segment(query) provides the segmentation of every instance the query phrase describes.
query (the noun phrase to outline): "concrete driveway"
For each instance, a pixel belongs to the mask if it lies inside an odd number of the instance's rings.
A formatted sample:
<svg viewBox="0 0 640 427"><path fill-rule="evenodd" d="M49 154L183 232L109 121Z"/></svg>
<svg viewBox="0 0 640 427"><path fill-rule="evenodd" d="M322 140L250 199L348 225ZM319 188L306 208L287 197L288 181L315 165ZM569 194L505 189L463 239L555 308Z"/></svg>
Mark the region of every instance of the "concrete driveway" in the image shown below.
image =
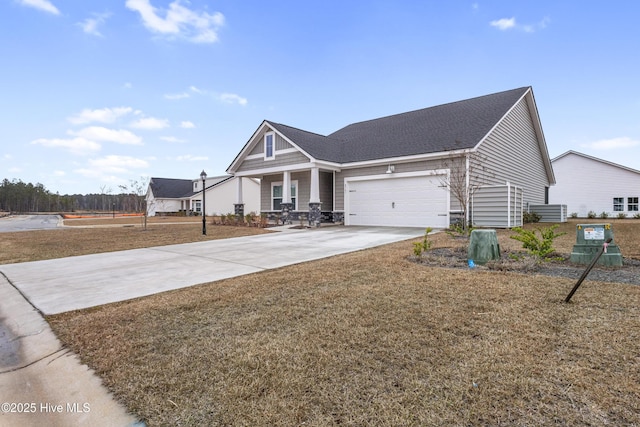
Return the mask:
<svg viewBox="0 0 640 427"><path fill-rule="evenodd" d="M58 215L52 215L44 214L42 215L13 215L2 218L0 218L0 232L6 232L25 231L49 229L56 229L62 221L61 217Z"/></svg>
<svg viewBox="0 0 640 427"><path fill-rule="evenodd" d="M190 286L359 250L417 237L424 234L424 229L380 227L347 227L337 226L317 229L285 231L246 237L132 250L25 263L0 265L0 270L43 314L53 314L125 300Z"/></svg>

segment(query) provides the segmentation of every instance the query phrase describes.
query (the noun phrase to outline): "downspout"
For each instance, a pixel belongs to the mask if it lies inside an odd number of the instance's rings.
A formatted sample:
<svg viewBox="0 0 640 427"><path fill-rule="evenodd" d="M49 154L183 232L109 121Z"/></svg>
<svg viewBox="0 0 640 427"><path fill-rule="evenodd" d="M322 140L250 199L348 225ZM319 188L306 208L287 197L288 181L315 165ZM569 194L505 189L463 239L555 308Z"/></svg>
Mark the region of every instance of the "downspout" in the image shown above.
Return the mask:
<svg viewBox="0 0 640 427"><path fill-rule="evenodd" d="M466 187L465 196L465 204L466 208L465 217L465 221L466 227L470 227L470 167L470 155L468 150L465 155L465 168L466 172L465 173L466 177L465 182Z"/></svg>
<svg viewBox="0 0 640 427"><path fill-rule="evenodd" d="M507 228L511 228L511 204L510 206L511 198L510 185L509 181L506 182L507 188Z"/></svg>

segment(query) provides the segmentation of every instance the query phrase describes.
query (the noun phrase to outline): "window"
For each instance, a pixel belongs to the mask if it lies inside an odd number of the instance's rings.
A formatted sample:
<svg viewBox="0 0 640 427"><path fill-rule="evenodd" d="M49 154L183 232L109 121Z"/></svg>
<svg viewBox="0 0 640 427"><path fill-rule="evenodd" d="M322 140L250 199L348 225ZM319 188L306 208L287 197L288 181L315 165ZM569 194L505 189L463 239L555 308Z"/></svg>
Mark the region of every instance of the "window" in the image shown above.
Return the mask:
<svg viewBox="0 0 640 427"><path fill-rule="evenodd" d="M283 198L283 186L282 182L273 182L272 185L272 192L271 190L272 198L272 210L281 210L281 206ZM297 210L297 181L292 181L291 186L291 191L290 193L291 197L291 201L293 204L293 210Z"/></svg>
<svg viewBox="0 0 640 427"><path fill-rule="evenodd" d="M275 148L274 146L275 136L273 132L270 132L265 134L264 141L264 156L265 160L272 159L274 158L274 152Z"/></svg>
<svg viewBox="0 0 640 427"><path fill-rule="evenodd" d="M194 211L197 212L201 212L201 202L200 200L196 200L194 206Z"/></svg>
<svg viewBox="0 0 640 427"><path fill-rule="evenodd" d="M637 197L628 197L627 202L628 200L628 211L638 211L639 209L639 198Z"/></svg>
<svg viewBox="0 0 640 427"><path fill-rule="evenodd" d="M624 198L622 197L615 197L617 198L613 198L613 211L618 212L624 211Z"/></svg>

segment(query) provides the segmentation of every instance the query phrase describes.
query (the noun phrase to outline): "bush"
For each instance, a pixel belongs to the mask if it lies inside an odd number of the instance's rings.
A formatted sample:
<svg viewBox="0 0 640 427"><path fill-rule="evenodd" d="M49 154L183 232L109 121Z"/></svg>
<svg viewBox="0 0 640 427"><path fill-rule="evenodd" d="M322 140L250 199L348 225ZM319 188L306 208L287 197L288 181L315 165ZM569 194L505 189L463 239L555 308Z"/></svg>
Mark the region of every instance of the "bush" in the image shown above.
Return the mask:
<svg viewBox="0 0 640 427"><path fill-rule="evenodd" d="M422 242L415 242L413 243L414 247L414 254L417 256L421 256L423 252L424 252L428 251L431 247L433 242L429 240L428 236L432 229L433 228L429 227L425 229L425 234Z"/></svg>
<svg viewBox="0 0 640 427"><path fill-rule="evenodd" d="M609 216L609 214L608 213L603 211L603 212L600 213L599 217L603 219L607 219Z"/></svg>
<svg viewBox="0 0 640 427"><path fill-rule="evenodd" d="M535 212L526 212L524 213L523 214L523 222L526 223L537 223L541 220L541 215L540 215Z"/></svg>
<svg viewBox="0 0 640 427"><path fill-rule="evenodd" d="M540 239L536 234L536 230L526 230L520 227L517 227L512 230L517 234L509 237L523 243L523 248L529 251L533 255L540 259L544 259L554 252L553 243L554 239L567 233L557 233L554 231L558 228L558 224L553 225L553 226L541 229L537 229L540 235Z"/></svg>
<svg viewBox="0 0 640 427"><path fill-rule="evenodd" d="M636 219L640 219L640 213L636 213L638 214L634 214L633 218Z"/></svg>
<svg viewBox="0 0 640 427"><path fill-rule="evenodd" d="M623 212L619 212L621 213L618 213L617 218L619 219L623 219L627 218L627 214Z"/></svg>
<svg viewBox="0 0 640 427"><path fill-rule="evenodd" d="M572 212L570 215L570 218L578 218L578 214L576 212Z"/></svg>
<svg viewBox="0 0 640 427"><path fill-rule="evenodd" d="M589 211L587 215L587 218L594 219L592 218L596 218L596 213L593 211Z"/></svg>

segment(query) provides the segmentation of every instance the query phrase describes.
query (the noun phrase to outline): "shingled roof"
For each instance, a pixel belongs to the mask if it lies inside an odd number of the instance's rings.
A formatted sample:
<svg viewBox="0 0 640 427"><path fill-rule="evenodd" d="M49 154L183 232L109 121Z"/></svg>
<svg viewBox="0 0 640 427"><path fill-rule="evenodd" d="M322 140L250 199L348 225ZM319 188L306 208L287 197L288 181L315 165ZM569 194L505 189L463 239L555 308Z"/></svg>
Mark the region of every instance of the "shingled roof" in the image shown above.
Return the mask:
<svg viewBox="0 0 640 427"><path fill-rule="evenodd" d="M186 179L156 178L151 178L149 184L155 198L179 198L188 197L194 194L193 191L193 181Z"/></svg>
<svg viewBox="0 0 640 427"><path fill-rule="evenodd" d="M432 153L472 148L480 142L530 88L523 87L511 90L371 120L351 124L327 136L319 135L282 124L271 122L266 122L303 150L316 159L340 163L345 163Z"/></svg>

